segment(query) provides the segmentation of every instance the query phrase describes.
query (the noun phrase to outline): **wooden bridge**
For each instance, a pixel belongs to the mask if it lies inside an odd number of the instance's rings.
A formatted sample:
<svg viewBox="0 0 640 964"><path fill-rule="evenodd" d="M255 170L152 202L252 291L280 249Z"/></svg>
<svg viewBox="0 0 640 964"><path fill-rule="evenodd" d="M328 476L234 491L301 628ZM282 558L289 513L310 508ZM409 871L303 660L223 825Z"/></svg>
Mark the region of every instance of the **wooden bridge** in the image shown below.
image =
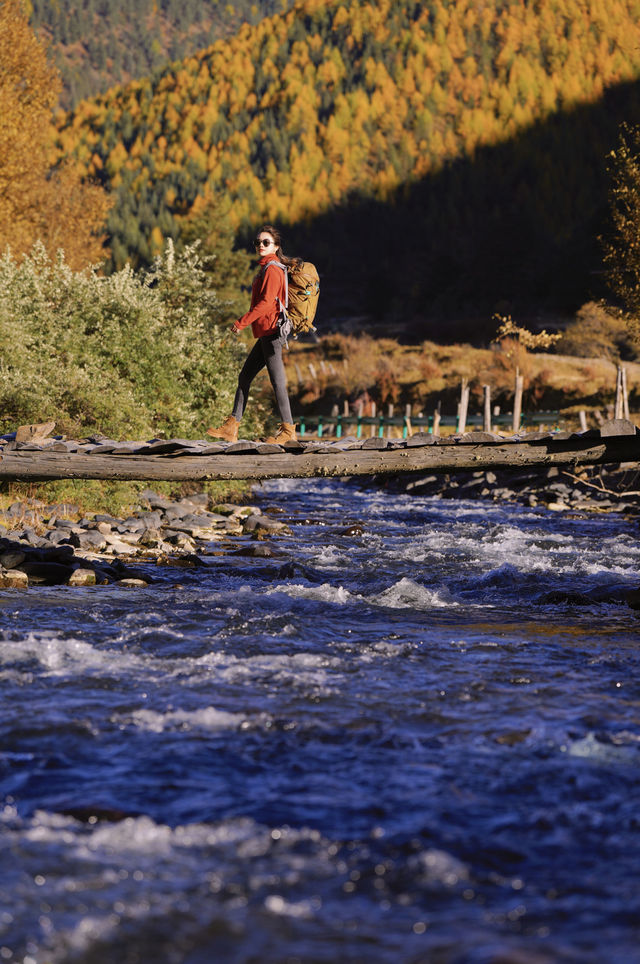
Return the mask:
<svg viewBox="0 0 640 964"><path fill-rule="evenodd" d="M337 477L407 473L437 473L504 468L565 466L572 467L609 463L640 462L640 431L629 420L613 419L597 429L584 432L531 433L507 437L476 431L445 438L422 432L400 440L376 438L304 441L285 446L246 441L229 444L180 439L122 442L96 437L81 441L42 438L26 433L0 438L0 481L47 481L63 479L87 479L157 481L202 481L310 477Z"/></svg>

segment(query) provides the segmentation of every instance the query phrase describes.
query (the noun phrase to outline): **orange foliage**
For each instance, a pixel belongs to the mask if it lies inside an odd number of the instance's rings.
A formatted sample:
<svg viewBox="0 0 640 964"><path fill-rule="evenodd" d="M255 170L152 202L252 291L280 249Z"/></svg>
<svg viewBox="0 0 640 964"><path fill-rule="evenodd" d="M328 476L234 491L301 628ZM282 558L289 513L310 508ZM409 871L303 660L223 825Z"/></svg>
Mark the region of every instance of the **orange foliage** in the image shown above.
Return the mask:
<svg viewBox="0 0 640 964"><path fill-rule="evenodd" d="M455 159L505 140L563 106L591 102L613 84L640 78L640 25L637 0L539 0L535 3L477 4L476 0L445 0L419 5L398 0L301 0L293 9L260 22L165 70L156 80L135 82L100 97L59 119L58 145L62 154L71 149L88 171L99 172L117 186L130 173L134 177L152 161L157 176L194 181L180 196L194 198L206 188L230 198L233 227L244 226L247 220L284 213L289 222L317 214L354 192L379 199ZM133 127L133 137L122 136L126 124Z"/></svg>
<svg viewBox="0 0 640 964"><path fill-rule="evenodd" d="M60 86L56 71L47 61L45 51L30 29L21 0L4 0L0 5L0 252L9 246L15 255L25 254L39 238L51 252L63 246L69 263L74 269L100 259L102 252L102 232L109 205L108 197L102 189L83 183L77 165L58 158L58 164L52 167L52 144L54 132L52 110L57 100Z"/></svg>

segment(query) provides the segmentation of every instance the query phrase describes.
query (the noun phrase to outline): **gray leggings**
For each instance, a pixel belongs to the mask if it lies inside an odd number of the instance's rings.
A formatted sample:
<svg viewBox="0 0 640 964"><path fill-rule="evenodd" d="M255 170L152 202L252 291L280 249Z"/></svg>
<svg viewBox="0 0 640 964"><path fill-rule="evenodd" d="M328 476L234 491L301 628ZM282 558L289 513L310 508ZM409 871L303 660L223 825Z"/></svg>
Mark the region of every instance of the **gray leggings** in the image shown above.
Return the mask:
<svg viewBox="0 0 640 964"><path fill-rule="evenodd" d="M232 414L238 421L242 418L247 404L249 390L252 382L256 376L266 365L269 377L274 391L282 422L292 423L291 409L287 389L285 369L282 357L283 343L278 330L272 334L259 337L246 359L238 378L238 385L235 397Z"/></svg>

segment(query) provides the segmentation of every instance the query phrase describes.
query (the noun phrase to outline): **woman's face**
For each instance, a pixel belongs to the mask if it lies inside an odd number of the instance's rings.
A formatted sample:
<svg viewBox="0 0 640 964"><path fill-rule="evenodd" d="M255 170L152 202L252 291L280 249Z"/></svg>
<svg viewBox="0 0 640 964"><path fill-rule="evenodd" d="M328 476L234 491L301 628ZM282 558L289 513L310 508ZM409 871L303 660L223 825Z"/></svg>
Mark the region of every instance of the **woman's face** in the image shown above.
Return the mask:
<svg viewBox="0 0 640 964"><path fill-rule="evenodd" d="M275 253L277 247L273 238L272 235L264 231L260 231L254 242L258 255L261 257L270 254Z"/></svg>

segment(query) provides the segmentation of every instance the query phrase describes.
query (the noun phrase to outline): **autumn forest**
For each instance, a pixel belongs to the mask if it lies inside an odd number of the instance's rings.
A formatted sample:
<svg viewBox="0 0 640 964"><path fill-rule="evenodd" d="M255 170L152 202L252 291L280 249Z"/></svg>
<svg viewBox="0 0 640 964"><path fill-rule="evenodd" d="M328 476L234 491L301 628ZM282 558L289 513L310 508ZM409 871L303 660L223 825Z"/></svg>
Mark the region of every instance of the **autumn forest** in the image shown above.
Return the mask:
<svg viewBox="0 0 640 964"><path fill-rule="evenodd" d="M256 224L266 219L282 224L290 248L317 262L323 277L323 310L329 323L364 314L381 323L415 329L415 336L441 338L443 322L449 338L479 335L494 311L513 311L520 319L573 315L582 303L602 292L600 237L607 229L606 161L622 121L640 121L640 0L494 0L429 0L423 4L401 0L301 0L289 9L243 26L204 49L56 113L42 156L57 178L75 178L72 196L91 191L80 208L95 215L90 234L102 243L107 271L149 265L171 237L178 245L206 225L245 247ZM16 208L6 208L4 161L0 163L0 243L19 248ZM45 242L54 243L53 215L48 213ZM38 107L43 118L53 105L53 94ZM19 0L5 0L0 9L15 12ZM25 213L33 235L37 219ZM95 243L85 248L95 260Z"/></svg>

